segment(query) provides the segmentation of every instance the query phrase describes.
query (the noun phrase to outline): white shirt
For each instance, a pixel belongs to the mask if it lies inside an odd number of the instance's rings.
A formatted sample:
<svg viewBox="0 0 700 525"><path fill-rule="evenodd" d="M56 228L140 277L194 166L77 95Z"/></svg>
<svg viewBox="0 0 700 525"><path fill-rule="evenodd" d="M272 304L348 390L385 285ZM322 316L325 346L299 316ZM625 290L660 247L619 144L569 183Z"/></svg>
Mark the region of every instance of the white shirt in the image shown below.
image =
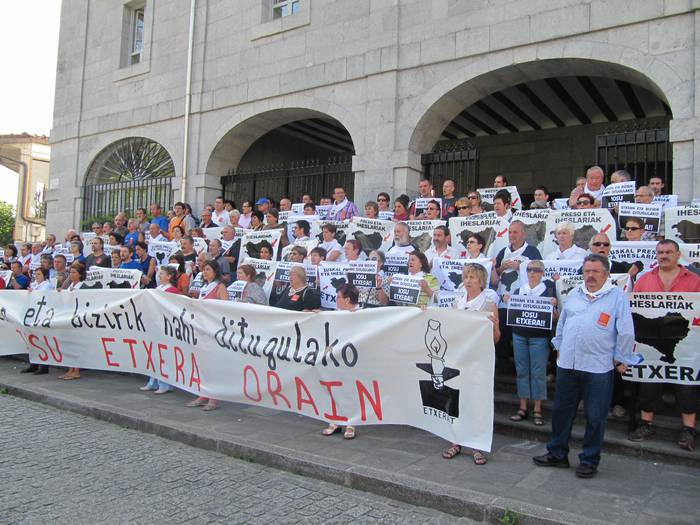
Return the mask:
<svg viewBox="0 0 700 525"><path fill-rule="evenodd" d="M40 291L51 290L55 289L55 287L51 281L47 279L39 283L34 283L31 287L32 290Z"/></svg>
<svg viewBox="0 0 700 525"><path fill-rule="evenodd" d="M587 251L573 244L571 247L563 251L559 248L557 248L554 254L554 260L580 260L584 259L587 255Z"/></svg>
<svg viewBox="0 0 700 525"><path fill-rule="evenodd" d="M387 255L393 256L396 255L407 255L416 250L415 246L408 244L410 245L404 246L395 245L387 251Z"/></svg>
<svg viewBox="0 0 700 525"><path fill-rule="evenodd" d="M225 209L220 214L216 210L212 210L212 220L216 225L221 227L227 225L231 225L231 222L229 214ZM243 216L240 217L243 218ZM240 220L239 223L240 225Z"/></svg>
<svg viewBox="0 0 700 525"><path fill-rule="evenodd" d="M602 196L605 186L601 184L600 188L597 190L591 190L586 184L584 188L584 193L587 193L593 196L596 200L600 200Z"/></svg>
<svg viewBox="0 0 700 525"><path fill-rule="evenodd" d="M154 238L152 237L151 236L150 241L159 242L166 242L169 240L161 234L158 235L158 236Z"/></svg>
<svg viewBox="0 0 700 525"><path fill-rule="evenodd" d="M343 249L335 238L333 240L326 242L321 242L318 246L326 250L328 256L335 251L339 252L342 256L343 252Z"/></svg>
<svg viewBox="0 0 700 525"><path fill-rule="evenodd" d="M424 253L430 265L432 266L434 257L439 257L450 260L459 258L459 253L448 245L443 252L439 252L433 243Z"/></svg>

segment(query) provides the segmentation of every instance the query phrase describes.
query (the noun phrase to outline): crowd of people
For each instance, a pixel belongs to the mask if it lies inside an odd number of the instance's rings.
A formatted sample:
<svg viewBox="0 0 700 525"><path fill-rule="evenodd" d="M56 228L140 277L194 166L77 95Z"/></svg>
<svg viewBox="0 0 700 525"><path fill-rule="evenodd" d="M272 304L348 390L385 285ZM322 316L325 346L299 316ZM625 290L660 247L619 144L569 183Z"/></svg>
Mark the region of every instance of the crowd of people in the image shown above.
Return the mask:
<svg viewBox="0 0 700 525"><path fill-rule="evenodd" d="M557 382L551 423L553 434L546 455L533 458L540 466L568 466L568 444L573 421L582 400L586 418L586 433L577 476L590 477L597 471L608 412L618 417L624 416L622 375L633 362L634 327L628 302L622 290L610 284L610 273L628 273L636 292L700 292L700 277L680 263L680 247L675 241L663 239L663 227L651 235L640 218L630 217L621 225L619 238L598 231L583 248L574 242L574 226L566 221L555 228L556 249L546 257L526 240L526 225L517 217L506 178L500 175L492 182L496 192L490 200L473 188L459 196L454 180L443 180L440 192L426 178L420 181L416 200L400 194L393 201L386 191L360 207L349 199L343 187L336 187L332 197L303 195L297 204L285 196L276 202L266 197L237 204L220 196L196 216L188 203L179 202L165 212L158 203L134 211L132 218L121 212L111 221L93 223L87 232L68 230L60 243L53 233L40 243L10 244L4 250L0 275L0 290L58 290L79 294L91 268L118 268L141 271L140 286L203 300L231 300L230 286L238 284L237 301L311 313L323 309L317 278L307 272L327 262L376 261L376 285L363 288L344 283L336 288L335 309L351 311L390 305L433 307L444 290L433 272L437 260L463 259L462 278L451 307L460 310L487 311L492 321L498 371L515 370L519 406L510 420L545 425L542 403L547 399L547 381ZM306 264L292 266L286 280L276 280L268 292L262 286L254 263L242 257L240 238L247 231L279 230L287 261ZM461 253L453 245L447 220L453 217L473 217L490 212L508 221L508 244L496 253L488 253L488 242L478 233L470 234ZM506 325L507 303L515 296L543 297L552 303L557 328L550 330ZM340 235L338 223L360 217L393 221L394 244L387 250L364 250L360 242ZM600 208L605 178L602 168L592 167L578 181L563 206L572 209ZM543 258L579 262L583 282L568 297L565 306L559 306L554 282L558 276L546 278ZM651 269L608 259L613 241L656 240L657 264ZM693 451L695 444L695 414L698 402L698 387L673 385L683 424L678 446ZM405 274L418 280L418 300L410 304L391 299L390 287L394 276L385 270L387 257L407 256ZM646 383L637 388L641 410L641 423L628 439L639 441L654 436L653 419L661 398L662 384ZM409 221L446 221L432 230L430 247L421 250L413 241ZM650 203L664 191L664 180L652 176L648 185L636 188L635 202ZM148 252L153 241L173 241L179 248L163 262ZM555 207L545 186L536 187L530 209L547 210ZM164 394L173 390L173 386L151 377L141 390ZM218 400L198 396L186 405L210 411L219 407ZM341 431L346 439L355 438L355 429L331 424L322 430L327 437ZM269 260L283 255L270 244L260 243L258 259ZM524 262L526 275L518 276L518 284L505 290L501 283L519 273ZM81 370L72 367L59 377L65 380L79 379ZM22 372L48 374L47 366L31 364ZM621 171L611 174L611 183L631 180L628 173ZM451 445L442 455L449 460L461 452L460 445ZM472 455L476 465L488 462L484 451L473 450ZM315 220L320 222L317 239L311 239ZM492 264L489 272L483 262Z"/></svg>

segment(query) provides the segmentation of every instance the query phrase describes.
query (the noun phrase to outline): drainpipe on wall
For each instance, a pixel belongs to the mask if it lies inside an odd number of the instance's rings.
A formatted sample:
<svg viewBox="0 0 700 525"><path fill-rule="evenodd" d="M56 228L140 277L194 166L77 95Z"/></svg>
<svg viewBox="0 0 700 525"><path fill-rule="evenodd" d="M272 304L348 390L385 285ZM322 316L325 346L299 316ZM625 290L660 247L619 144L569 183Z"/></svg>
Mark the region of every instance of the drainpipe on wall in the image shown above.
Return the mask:
<svg viewBox="0 0 700 525"><path fill-rule="evenodd" d="M180 193L180 201L185 201L187 183L188 163L189 124L191 97L191 87L192 65L194 38L194 26L196 6L196 0L191 0L188 43L187 69L186 76L185 101L184 120L183 166Z"/></svg>

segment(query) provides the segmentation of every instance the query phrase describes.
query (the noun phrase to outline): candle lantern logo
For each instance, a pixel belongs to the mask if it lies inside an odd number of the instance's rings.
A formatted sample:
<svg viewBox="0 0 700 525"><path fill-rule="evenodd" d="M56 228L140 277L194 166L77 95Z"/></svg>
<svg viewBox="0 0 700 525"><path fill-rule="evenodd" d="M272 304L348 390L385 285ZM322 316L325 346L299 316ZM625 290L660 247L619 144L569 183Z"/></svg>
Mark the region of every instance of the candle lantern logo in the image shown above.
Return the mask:
<svg viewBox="0 0 700 525"><path fill-rule="evenodd" d="M448 344L441 332L441 322L430 318L427 324L424 339L424 343L431 363L416 363L418 368L430 374L432 380L419 380L422 400L425 407L430 407L445 413L452 417L459 417L459 391L446 385L445 382L459 375L459 370L445 366L445 356L448 349Z"/></svg>

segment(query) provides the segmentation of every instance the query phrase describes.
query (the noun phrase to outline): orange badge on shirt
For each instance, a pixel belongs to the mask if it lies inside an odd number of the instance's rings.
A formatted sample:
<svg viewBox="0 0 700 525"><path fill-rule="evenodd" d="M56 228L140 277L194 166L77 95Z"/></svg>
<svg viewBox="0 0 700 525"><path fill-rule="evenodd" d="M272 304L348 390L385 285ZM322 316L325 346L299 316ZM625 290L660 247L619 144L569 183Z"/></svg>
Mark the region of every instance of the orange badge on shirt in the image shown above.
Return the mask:
<svg viewBox="0 0 700 525"><path fill-rule="evenodd" d="M602 312L599 316L598 321L597 319L597 324L603 327L607 327L611 317L609 313Z"/></svg>

